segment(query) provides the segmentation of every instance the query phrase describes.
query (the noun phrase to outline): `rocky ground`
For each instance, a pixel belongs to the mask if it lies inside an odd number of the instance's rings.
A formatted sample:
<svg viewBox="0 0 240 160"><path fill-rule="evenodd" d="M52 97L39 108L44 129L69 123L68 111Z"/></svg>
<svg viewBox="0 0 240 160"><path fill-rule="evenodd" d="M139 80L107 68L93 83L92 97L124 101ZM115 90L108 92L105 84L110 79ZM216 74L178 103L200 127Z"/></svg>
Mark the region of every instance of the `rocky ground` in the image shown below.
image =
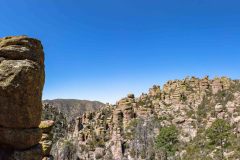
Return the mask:
<svg viewBox="0 0 240 160"><path fill-rule="evenodd" d="M185 160L192 159L200 160L205 159L228 159L237 160L239 156L240 142L239 136L240 132L240 80L232 80L226 77L216 78L211 80L207 77L201 79L193 77L180 80L168 81L161 89L156 85L149 89L148 94L143 94L137 98L132 94L130 94L113 105L107 105L96 111L92 112L87 112L77 118L69 131L68 130L52 152L55 159L87 159L100 159L109 160L113 159L117 160L124 159L136 160L141 159L181 159ZM165 139L169 140L169 143L164 144ZM217 136L212 136L217 129ZM216 125L220 121L223 125ZM217 143L219 139L224 143ZM175 132L170 132L172 127ZM174 143L173 146L168 144ZM176 134L176 139L173 138Z"/></svg>

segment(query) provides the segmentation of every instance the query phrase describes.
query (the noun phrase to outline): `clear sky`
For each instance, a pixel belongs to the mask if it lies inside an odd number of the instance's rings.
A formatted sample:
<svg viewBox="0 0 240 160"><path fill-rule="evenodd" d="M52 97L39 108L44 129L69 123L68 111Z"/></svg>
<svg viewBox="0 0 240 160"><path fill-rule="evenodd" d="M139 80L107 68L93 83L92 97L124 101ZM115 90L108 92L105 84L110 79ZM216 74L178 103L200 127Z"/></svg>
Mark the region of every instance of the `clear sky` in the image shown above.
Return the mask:
<svg viewBox="0 0 240 160"><path fill-rule="evenodd" d="M192 75L200 77L207 75L211 77L224 75L236 79L240 78L240 0L234 0L10 0L0 0L0 36L17 35L26 35L40 39L43 43L45 52L46 80L43 99L72 98L94 100L113 103L130 92L138 95L142 92L147 92L149 87L155 84L163 85L168 79L179 79Z"/></svg>

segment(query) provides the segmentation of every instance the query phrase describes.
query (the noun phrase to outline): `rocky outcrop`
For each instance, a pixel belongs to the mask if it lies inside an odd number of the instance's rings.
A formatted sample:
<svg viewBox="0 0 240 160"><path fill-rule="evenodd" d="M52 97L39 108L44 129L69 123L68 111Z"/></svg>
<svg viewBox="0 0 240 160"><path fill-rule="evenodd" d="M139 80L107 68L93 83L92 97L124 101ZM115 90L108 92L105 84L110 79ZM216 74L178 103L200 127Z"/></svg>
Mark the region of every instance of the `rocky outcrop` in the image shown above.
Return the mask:
<svg viewBox="0 0 240 160"><path fill-rule="evenodd" d="M44 74L44 57L43 48L40 41L24 36L19 36L15 37L7 37L0 39L0 111L0 159L12 159L37 160L41 159L41 148L38 141L41 139L41 131L38 127L41 121L42 101L42 93L45 75Z"/></svg>
<svg viewBox="0 0 240 160"><path fill-rule="evenodd" d="M54 123L54 121L50 120L45 120L40 123L39 127L42 131L42 137L40 143L42 145L43 157L44 157L43 160L50 160L54 158L50 155L51 148L52 150L53 140L53 136L52 131L51 133Z"/></svg>
<svg viewBox="0 0 240 160"><path fill-rule="evenodd" d="M55 159L67 159L68 155L74 151L74 149L70 148L70 139L76 139L81 142L81 141L85 141L86 138L90 139L90 132L86 132L82 133L81 131L84 125L88 124L92 119L94 117L98 119L97 123L100 127L96 127L97 134L101 135L105 135L105 128L101 127L103 126L101 118L105 116L100 113L98 115L94 115L92 111L96 109L102 107L103 103L92 101L75 100L67 99L59 99L57 100L48 100L43 103L42 121L54 121L54 125L51 132L52 136L47 138L52 140L52 145L50 153L50 157L49 155L47 159L51 159L52 155L53 155ZM42 140L44 140L44 132L43 134ZM90 127L92 125L87 125ZM71 158L74 159L74 157Z"/></svg>
<svg viewBox="0 0 240 160"><path fill-rule="evenodd" d="M136 98L133 94L129 94L120 100L114 105L107 104L106 106L94 112L89 112L82 115L77 118L72 136L68 136L61 144L60 151L57 155L61 154L60 160L70 155L76 159L100 159L104 160L113 159L127 159L131 160L136 159L159 159L161 154L155 147L155 139L162 127L174 125L179 132L178 138L181 150L179 150L168 159L182 158L180 159L190 159L188 157L194 155L198 151L202 152L203 149L206 157L216 157L216 154L203 147L196 150L192 150L195 144L202 144L206 145L206 140L201 137L205 130L210 127L215 120L219 118L225 120L230 123L233 128L234 137L240 137L240 81L231 79L224 77L212 79L205 77L201 79L194 77L188 77L182 80L176 80L168 81L160 90L160 86L154 85L147 94L143 93L140 97ZM223 154L238 157L238 149L229 148L229 152ZM235 143L240 139L234 139ZM193 159L203 159L194 157Z"/></svg>

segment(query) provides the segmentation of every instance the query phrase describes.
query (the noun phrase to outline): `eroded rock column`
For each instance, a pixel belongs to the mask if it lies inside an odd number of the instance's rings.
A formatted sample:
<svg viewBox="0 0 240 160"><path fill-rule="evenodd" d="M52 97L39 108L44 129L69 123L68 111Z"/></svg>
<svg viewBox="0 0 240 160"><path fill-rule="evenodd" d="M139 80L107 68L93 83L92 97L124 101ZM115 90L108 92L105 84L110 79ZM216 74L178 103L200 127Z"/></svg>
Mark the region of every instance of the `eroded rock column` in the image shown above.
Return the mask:
<svg viewBox="0 0 240 160"><path fill-rule="evenodd" d="M53 136L52 131L51 133L54 123L54 121L50 120L45 120L40 123L39 128L41 128L42 132L42 137L40 143L42 146L43 158L44 156L43 160L53 160L53 156L49 154L51 153L50 152L52 148L53 143L52 138L53 140Z"/></svg>
<svg viewBox="0 0 240 160"><path fill-rule="evenodd" d="M0 39L0 159L12 159L37 160L41 159L41 147L39 143L42 133L38 126L39 126L41 120L42 102L42 93L45 75L44 74L44 57L43 48L40 41L24 36L17 36L15 37L7 37Z"/></svg>

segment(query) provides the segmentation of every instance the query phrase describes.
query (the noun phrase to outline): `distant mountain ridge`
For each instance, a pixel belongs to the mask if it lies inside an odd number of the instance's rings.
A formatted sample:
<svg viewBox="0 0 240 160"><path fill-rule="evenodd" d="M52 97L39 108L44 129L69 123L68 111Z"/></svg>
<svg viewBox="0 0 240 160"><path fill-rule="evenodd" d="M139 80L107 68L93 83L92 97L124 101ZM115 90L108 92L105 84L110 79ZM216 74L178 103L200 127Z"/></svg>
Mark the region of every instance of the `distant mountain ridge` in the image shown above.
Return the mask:
<svg viewBox="0 0 240 160"><path fill-rule="evenodd" d="M92 111L94 111L104 106L105 106L105 104L101 102L97 101L82 100L76 99L55 99L51 100L43 100L43 103L47 103L55 107L60 112L64 114L67 120L67 121L71 121L71 120L76 118L77 116L81 115L85 112Z"/></svg>

